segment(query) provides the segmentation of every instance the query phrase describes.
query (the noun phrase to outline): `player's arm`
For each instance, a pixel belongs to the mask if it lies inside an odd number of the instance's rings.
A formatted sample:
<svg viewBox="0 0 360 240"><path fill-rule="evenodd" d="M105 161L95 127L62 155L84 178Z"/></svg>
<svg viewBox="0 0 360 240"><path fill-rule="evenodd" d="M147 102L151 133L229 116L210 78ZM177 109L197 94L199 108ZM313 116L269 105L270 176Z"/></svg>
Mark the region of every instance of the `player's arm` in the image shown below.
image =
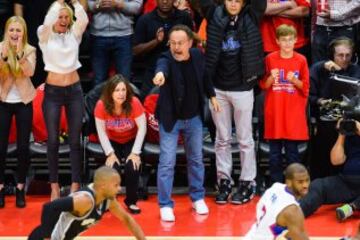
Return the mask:
<svg viewBox="0 0 360 240"><path fill-rule="evenodd" d="M117 201L116 199L110 201L109 209L112 214L123 222L134 235L138 240L144 240L146 239L144 234L141 228L136 222L120 205Z"/></svg>
<svg viewBox="0 0 360 240"><path fill-rule="evenodd" d="M293 240L309 240L309 238L305 230L304 225L304 216L300 208L296 205L290 205L280 212L280 213L277 218L277 222L279 225L287 227L288 231L287 235L285 236Z"/></svg>

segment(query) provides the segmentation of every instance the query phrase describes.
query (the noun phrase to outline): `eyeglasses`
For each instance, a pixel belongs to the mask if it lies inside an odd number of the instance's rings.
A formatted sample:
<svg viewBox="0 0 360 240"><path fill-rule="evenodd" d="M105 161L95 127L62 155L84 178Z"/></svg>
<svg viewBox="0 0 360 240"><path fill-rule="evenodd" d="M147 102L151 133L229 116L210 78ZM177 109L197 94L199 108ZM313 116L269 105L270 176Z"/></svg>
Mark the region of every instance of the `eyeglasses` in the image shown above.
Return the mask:
<svg viewBox="0 0 360 240"><path fill-rule="evenodd" d="M334 56L336 58L347 59L351 59L352 58L352 54L348 53L335 53Z"/></svg>

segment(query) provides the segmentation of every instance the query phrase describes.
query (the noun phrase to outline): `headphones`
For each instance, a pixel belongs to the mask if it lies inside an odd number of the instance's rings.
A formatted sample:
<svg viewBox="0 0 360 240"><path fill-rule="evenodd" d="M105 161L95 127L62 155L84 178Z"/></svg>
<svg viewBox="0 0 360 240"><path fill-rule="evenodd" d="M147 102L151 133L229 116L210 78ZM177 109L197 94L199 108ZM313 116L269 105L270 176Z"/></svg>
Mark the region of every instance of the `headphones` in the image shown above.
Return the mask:
<svg viewBox="0 0 360 240"><path fill-rule="evenodd" d="M352 56L351 63L357 63L358 59L356 52L355 45L354 41L351 39L347 37L343 36L333 39L328 45L328 47L329 59L334 60L335 48L336 47L339 45L344 45L342 44L349 46L352 50Z"/></svg>

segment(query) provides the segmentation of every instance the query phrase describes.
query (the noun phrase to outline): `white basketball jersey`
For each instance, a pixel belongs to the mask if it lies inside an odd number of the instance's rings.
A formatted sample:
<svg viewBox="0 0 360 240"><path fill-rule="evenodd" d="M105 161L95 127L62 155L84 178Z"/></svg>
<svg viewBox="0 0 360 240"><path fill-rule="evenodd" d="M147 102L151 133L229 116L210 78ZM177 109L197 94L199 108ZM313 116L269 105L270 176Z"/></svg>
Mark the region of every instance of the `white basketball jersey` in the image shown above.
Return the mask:
<svg viewBox="0 0 360 240"><path fill-rule="evenodd" d="M281 235L283 236L286 230L286 228L276 225L276 219L279 213L285 208L290 205L299 205L292 193L288 191L285 184L278 183L274 183L271 188L265 191L265 192L257 204L256 211L256 223L254 223L250 230L246 235L244 239L247 240L272 240L276 239Z"/></svg>

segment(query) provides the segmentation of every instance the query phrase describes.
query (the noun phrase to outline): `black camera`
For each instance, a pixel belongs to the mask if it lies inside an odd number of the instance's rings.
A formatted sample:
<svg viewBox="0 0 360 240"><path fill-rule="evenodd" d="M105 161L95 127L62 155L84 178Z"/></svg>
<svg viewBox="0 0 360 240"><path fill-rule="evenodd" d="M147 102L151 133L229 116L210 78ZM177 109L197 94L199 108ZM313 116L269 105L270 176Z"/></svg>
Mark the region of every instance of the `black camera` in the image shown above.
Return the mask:
<svg viewBox="0 0 360 240"><path fill-rule="evenodd" d="M360 121L360 80L355 78L340 75L336 74L333 74L330 79L334 81L333 86L338 90L337 93L340 94L341 92L342 100L332 100L320 107L320 119L324 121L337 121L340 119L342 119L339 125L339 132L348 136L357 134L356 121ZM339 99L338 97L335 98Z"/></svg>
<svg viewBox="0 0 360 240"><path fill-rule="evenodd" d="M341 102L340 107L343 111L343 117L342 115L343 120L340 122L339 127L339 132L347 136L354 135L357 133L356 122L354 121L360 121L360 96L356 95L350 99L346 99L346 98Z"/></svg>

